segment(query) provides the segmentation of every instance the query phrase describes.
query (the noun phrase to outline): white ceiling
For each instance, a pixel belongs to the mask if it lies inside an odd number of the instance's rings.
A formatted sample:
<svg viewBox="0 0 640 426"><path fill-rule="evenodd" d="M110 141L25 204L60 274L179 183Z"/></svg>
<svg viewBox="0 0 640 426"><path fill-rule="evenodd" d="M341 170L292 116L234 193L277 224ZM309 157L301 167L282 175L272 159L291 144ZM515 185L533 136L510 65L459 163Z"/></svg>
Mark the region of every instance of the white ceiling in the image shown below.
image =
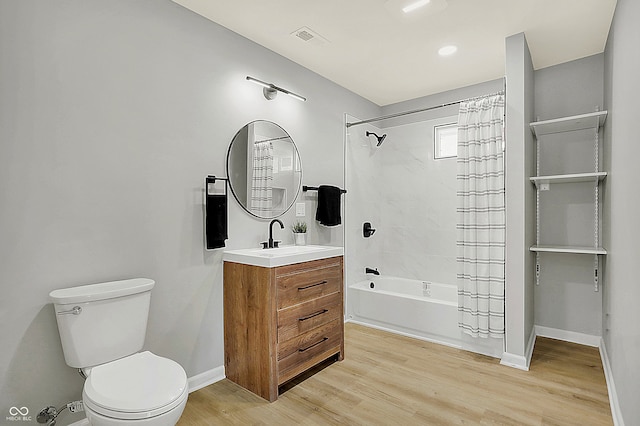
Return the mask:
<svg viewBox="0 0 640 426"><path fill-rule="evenodd" d="M603 52L617 0L431 0L430 4L409 14L401 12L402 6L416 0L172 0L187 8L315 72L381 106L499 78L504 76L505 52L505 38L524 31L528 41L535 70ZM306 42L290 34L303 26L322 36ZM458 53L448 57L439 57L437 50L448 43L458 45Z"/></svg>

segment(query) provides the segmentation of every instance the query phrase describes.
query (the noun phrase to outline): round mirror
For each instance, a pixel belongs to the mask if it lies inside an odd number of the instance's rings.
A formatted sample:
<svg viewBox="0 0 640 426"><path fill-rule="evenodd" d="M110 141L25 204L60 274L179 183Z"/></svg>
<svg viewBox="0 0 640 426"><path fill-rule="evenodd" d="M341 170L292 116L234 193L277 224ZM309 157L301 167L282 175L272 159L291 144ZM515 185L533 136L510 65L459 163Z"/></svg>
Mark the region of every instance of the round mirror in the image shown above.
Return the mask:
<svg viewBox="0 0 640 426"><path fill-rule="evenodd" d="M299 192L302 179L302 168L298 151L289 134L280 126L272 122L262 120L258 120L247 124L238 131L231 142L227 157L227 172L232 193L241 206L250 214L260 218L271 219L282 215L292 206Z"/></svg>

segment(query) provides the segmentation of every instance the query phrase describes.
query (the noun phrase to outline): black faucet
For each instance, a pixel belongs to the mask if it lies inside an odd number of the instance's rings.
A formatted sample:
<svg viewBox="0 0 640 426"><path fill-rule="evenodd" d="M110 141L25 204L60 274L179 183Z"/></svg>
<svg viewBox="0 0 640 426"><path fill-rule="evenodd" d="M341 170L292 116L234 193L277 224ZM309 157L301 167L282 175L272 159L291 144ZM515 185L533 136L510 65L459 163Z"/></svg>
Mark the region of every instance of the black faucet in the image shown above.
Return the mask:
<svg viewBox="0 0 640 426"><path fill-rule="evenodd" d="M380 275L380 274L377 269L378 268L374 269L367 267L365 269L365 273L368 274Z"/></svg>
<svg viewBox="0 0 640 426"><path fill-rule="evenodd" d="M269 228L269 234L268 247L263 247L266 248L277 248L279 243L279 241L274 241L273 238L273 227L274 223L278 222L282 230L283 228L284 230L284 225L281 221L277 219L273 219L270 223Z"/></svg>

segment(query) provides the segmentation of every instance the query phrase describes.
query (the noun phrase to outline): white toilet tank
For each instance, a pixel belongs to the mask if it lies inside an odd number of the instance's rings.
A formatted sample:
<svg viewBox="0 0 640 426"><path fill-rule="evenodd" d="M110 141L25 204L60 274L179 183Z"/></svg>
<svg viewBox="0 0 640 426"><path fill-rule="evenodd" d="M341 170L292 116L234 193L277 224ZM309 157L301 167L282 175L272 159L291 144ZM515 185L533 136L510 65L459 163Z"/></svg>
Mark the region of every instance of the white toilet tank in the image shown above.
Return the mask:
<svg viewBox="0 0 640 426"><path fill-rule="evenodd" d="M132 279L95 284L55 290L49 294L54 306L65 359L68 365L75 368L91 367L118 359L140 351L143 347L146 331L151 291L155 283L152 279L143 278Z"/></svg>

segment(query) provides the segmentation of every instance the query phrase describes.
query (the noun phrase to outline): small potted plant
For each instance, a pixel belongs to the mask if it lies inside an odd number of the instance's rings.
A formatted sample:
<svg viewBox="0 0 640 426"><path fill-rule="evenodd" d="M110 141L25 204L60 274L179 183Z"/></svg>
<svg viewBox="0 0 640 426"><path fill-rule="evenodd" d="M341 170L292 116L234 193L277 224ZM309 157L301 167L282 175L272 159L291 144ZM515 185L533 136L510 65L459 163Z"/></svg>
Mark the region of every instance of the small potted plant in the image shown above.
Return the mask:
<svg viewBox="0 0 640 426"><path fill-rule="evenodd" d="M306 245L306 238L307 226L306 222L302 221L296 221L292 226L292 230L294 235L294 239L295 245Z"/></svg>

